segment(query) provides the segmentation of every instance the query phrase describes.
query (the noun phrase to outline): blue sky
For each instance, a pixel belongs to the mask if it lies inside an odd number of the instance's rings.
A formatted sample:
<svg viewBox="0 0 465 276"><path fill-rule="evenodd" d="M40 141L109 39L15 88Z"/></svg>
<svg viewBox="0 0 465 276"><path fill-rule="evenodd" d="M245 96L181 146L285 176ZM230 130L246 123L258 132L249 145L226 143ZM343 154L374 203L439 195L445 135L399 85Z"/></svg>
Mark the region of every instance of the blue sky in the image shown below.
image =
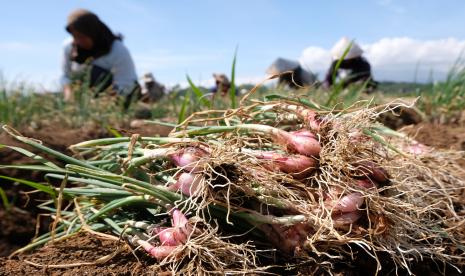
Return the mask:
<svg viewBox="0 0 465 276"><path fill-rule="evenodd" d="M184 83L186 72L197 82L208 83L213 72L230 72L234 49L238 45L237 73L240 82L256 81L264 77L266 68L278 56L299 60L321 76L330 62L328 51L337 40L344 36L356 39L366 51L368 60L372 59L375 78L397 80L413 80L416 66L420 63L420 79L425 79L432 70L437 79L442 78L450 65L465 46L465 1L404 0L356 1L304 1L252 0L216 1L212 0L152 1L107 0L93 1L45 1L2 1L0 23L0 69L8 81L23 80L42 84L46 89L57 85L60 72L61 45L67 34L64 30L67 15L75 8L87 8L96 13L113 31L122 33L136 63L139 76L150 70L161 82L169 84Z"/></svg>

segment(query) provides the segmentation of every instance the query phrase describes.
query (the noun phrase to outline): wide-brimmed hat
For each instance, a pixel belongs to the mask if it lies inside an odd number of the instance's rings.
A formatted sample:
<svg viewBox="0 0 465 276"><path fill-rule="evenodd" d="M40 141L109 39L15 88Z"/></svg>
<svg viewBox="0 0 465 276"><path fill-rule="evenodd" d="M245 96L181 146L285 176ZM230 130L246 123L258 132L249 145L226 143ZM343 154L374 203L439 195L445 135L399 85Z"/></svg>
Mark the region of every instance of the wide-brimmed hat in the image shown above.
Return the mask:
<svg viewBox="0 0 465 276"><path fill-rule="evenodd" d="M350 49L347 54L344 58L345 60L354 58L359 57L363 54L363 50L361 48L357 43L352 40L348 39L347 37L343 37L334 45L331 51L332 57L335 60L341 59L346 49L350 47Z"/></svg>
<svg viewBox="0 0 465 276"><path fill-rule="evenodd" d="M266 71L267 74L273 75L280 74L287 71L292 71L301 65L298 61L290 60L282 58L278 58L270 65Z"/></svg>

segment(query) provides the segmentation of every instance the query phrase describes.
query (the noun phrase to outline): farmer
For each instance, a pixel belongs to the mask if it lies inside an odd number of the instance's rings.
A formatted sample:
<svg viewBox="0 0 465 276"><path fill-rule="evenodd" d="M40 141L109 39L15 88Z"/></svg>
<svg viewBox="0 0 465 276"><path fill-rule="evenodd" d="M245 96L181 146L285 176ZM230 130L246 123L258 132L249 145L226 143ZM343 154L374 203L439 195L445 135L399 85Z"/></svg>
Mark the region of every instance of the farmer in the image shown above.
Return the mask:
<svg viewBox="0 0 465 276"><path fill-rule="evenodd" d="M372 89L376 88L377 83L373 80L371 72L371 67L367 60L363 56L362 58L363 51L359 45L345 37L344 37L336 43L331 51L333 60L323 83L323 87L330 88L334 83L334 77L340 77L343 82L343 88L353 83L362 83L367 82L367 87ZM338 62L343 58L337 70L336 67ZM347 49L349 49L345 56L344 55Z"/></svg>
<svg viewBox="0 0 465 276"><path fill-rule="evenodd" d="M144 74L142 78L141 99L139 99L143 102L151 103L156 102L161 99L164 95L166 91L166 87L156 81L152 73L149 72Z"/></svg>
<svg viewBox="0 0 465 276"><path fill-rule="evenodd" d="M116 35L110 30L108 26L101 21L98 16L87 10L79 9L72 12L68 17L66 31L71 34L72 38L65 43L64 48L62 66L63 73L62 80L65 100L69 101L73 99L73 92L71 88L72 82L81 76L81 82L85 71L91 73L88 79L89 85L94 91L96 95L105 90L110 91L111 94L116 94L125 98L124 103L125 110L129 106L132 96L138 93L139 89L134 63L126 46L123 44L121 35Z"/></svg>
<svg viewBox="0 0 465 276"><path fill-rule="evenodd" d="M311 72L307 70L303 69L299 62L282 58L278 58L278 59L274 61L272 65L268 68L266 72L271 75L276 75L280 74L278 82L279 85L286 85L290 88L295 89L311 85L316 83L316 76Z"/></svg>
<svg viewBox="0 0 465 276"><path fill-rule="evenodd" d="M213 78L215 79L215 86L209 90L211 91L209 92L213 93L213 97L214 96L219 92L223 96L227 95L230 88L231 88L231 84L229 80L225 74L213 74Z"/></svg>

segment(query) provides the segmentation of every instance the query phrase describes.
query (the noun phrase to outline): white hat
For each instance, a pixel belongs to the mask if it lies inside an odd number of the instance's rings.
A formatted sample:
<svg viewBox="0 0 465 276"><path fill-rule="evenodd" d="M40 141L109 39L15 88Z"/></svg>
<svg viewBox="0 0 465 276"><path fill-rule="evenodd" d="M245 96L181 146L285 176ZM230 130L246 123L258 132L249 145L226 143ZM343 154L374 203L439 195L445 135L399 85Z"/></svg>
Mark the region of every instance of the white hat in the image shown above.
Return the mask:
<svg viewBox="0 0 465 276"><path fill-rule="evenodd" d="M274 75L282 73L287 71L291 71L295 69L300 65L299 62L282 58L279 58L273 62L268 68L266 71L267 74Z"/></svg>
<svg viewBox="0 0 465 276"><path fill-rule="evenodd" d="M142 80L144 83L155 82L155 79L152 73L148 72L144 74L142 78Z"/></svg>
<svg viewBox="0 0 465 276"><path fill-rule="evenodd" d="M347 37L343 37L334 45L331 51L332 57L335 60L341 59L344 54L344 53L349 46L351 48L350 49L347 54L344 58L345 60L354 58L359 57L363 54L363 51L359 45L353 41L349 40Z"/></svg>

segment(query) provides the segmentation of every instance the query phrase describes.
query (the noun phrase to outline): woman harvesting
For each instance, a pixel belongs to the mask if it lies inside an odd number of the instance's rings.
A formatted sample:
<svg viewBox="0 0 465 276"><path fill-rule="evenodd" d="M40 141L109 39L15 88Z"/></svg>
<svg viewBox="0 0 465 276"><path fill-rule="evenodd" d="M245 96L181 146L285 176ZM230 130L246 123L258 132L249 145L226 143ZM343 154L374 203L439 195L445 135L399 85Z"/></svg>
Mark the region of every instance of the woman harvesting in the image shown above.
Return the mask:
<svg viewBox="0 0 465 276"><path fill-rule="evenodd" d="M87 69L90 71L90 81L89 85L98 93L108 88L119 95L126 97L125 108L129 105L131 96L139 89L134 63L127 48L123 43L121 35L116 35L110 30L108 26L101 21L98 16L87 10L80 9L72 12L68 17L68 21L66 27L66 31L71 34L72 40L67 41L64 46L62 66L63 73L62 80L65 100L70 100L74 97L71 87L72 80Z"/></svg>

